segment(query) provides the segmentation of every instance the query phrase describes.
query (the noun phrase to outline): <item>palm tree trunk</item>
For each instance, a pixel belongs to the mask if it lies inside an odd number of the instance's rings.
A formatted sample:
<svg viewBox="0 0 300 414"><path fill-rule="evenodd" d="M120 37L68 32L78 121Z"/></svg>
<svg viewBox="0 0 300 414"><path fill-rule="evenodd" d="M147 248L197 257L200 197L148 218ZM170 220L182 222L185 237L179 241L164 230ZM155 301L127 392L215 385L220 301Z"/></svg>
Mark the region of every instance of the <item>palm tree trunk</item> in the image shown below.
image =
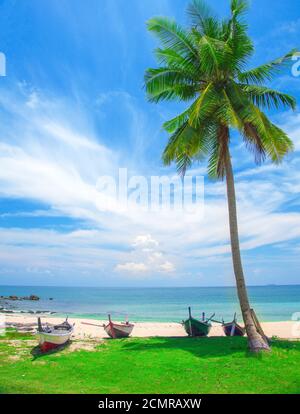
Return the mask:
<svg viewBox="0 0 300 414"><path fill-rule="evenodd" d="M265 339L258 333L253 320L243 271L239 243L238 226L237 219L236 202L234 178L228 145L225 157L225 163L228 205L229 219L232 256L234 270L236 281L238 296L245 326L248 338L249 347L251 351L258 352L262 350L271 350Z"/></svg>

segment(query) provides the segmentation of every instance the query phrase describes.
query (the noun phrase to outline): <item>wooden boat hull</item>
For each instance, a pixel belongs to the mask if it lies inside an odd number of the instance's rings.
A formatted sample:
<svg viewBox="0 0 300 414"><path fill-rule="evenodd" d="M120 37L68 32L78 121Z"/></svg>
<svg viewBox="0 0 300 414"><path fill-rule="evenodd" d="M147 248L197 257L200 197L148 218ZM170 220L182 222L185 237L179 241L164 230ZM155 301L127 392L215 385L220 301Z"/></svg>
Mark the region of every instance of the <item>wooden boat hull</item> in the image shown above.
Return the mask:
<svg viewBox="0 0 300 414"><path fill-rule="evenodd" d="M245 328L242 327L235 322L233 322L229 323L223 324L223 330L226 336L244 336L245 334Z"/></svg>
<svg viewBox="0 0 300 414"><path fill-rule="evenodd" d="M57 332L53 333L39 332L36 334L39 340L39 345L42 351L45 352L51 349L53 349L63 345L69 341L72 334L73 330L66 332L60 332L62 333Z"/></svg>
<svg viewBox="0 0 300 414"><path fill-rule="evenodd" d="M68 342L72 334L74 329L74 324L73 326L68 323L67 320L61 324L52 326L47 325L43 328L40 317L38 319L38 330L36 331L36 335L39 341L39 345L42 352L46 352L50 350L61 346Z"/></svg>
<svg viewBox="0 0 300 414"><path fill-rule="evenodd" d="M189 336L198 337L204 337L208 335L210 331L212 326L210 323L204 322L198 320L193 318L190 318L183 322L184 329Z"/></svg>
<svg viewBox="0 0 300 414"><path fill-rule="evenodd" d="M116 324L118 323L109 322L108 324L104 326L104 328L107 334L112 338L124 338L128 337L131 333L134 327L134 325L129 323L122 323Z"/></svg>

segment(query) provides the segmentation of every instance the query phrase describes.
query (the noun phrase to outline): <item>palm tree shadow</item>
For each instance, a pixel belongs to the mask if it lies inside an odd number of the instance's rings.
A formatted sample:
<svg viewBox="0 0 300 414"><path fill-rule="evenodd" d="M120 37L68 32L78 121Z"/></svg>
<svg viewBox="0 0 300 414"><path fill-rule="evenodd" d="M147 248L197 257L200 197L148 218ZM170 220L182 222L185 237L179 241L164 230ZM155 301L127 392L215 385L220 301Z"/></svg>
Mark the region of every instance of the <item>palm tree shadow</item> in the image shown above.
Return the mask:
<svg viewBox="0 0 300 414"><path fill-rule="evenodd" d="M69 341L62 345L58 346L58 347L53 349L46 352L41 351L41 350L39 345L35 346L31 351L31 355L33 356L32 361L34 361L40 358L50 355L55 354L63 350L68 348L71 344L72 342L70 339Z"/></svg>
<svg viewBox="0 0 300 414"><path fill-rule="evenodd" d="M202 338L180 337L172 337L168 338L154 337L151 341L143 340L142 342L133 340L129 341L124 341L121 348L125 351L135 352L142 351L164 351L180 349L191 353L200 358L208 358L229 355L243 352L248 353L247 348L247 339L239 337L206 337Z"/></svg>
<svg viewBox="0 0 300 414"><path fill-rule="evenodd" d="M246 358L262 358L264 354L260 353L256 354L249 351L246 337L223 337L218 337L193 338L187 337L176 337L168 338L154 337L151 341L147 340L137 341L134 338L130 340L122 340L122 350L127 352L152 351L164 351L180 349L191 353L195 356L201 358L212 358L239 354L243 353ZM287 350L296 350L300 352L300 341L292 341L273 339L270 345L275 348L279 348Z"/></svg>
<svg viewBox="0 0 300 414"><path fill-rule="evenodd" d="M270 343L271 347L278 349L283 349L288 352L291 351L295 351L295 350L300 352L300 340L298 339L293 340L289 340L277 338L272 338Z"/></svg>

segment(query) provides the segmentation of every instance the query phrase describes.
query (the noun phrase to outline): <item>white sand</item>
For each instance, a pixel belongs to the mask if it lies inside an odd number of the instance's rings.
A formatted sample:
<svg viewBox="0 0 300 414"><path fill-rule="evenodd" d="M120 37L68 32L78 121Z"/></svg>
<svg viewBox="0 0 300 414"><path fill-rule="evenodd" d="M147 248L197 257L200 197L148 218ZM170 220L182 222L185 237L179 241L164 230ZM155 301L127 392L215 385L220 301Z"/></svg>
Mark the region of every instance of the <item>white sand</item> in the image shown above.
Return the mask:
<svg viewBox="0 0 300 414"><path fill-rule="evenodd" d="M186 336L186 333L180 323L144 322L136 322L132 335L134 337L167 337ZM300 322L285 321L283 322L268 322L262 323L262 326L266 335L270 337L275 336L282 338L296 339L300 339ZM100 321L88 319L83 319L69 318L69 323L75 323L74 337L79 339L88 338L105 338L107 336L102 326L86 325L88 324L103 325L104 321ZM5 322L8 324L16 324L22 329L25 327L29 327L36 328L37 320L37 316L17 315L9 315L5 315ZM221 325L217 324L214 324L209 336L224 336L224 335ZM47 321L54 324L61 323L64 319L42 315L42 323Z"/></svg>

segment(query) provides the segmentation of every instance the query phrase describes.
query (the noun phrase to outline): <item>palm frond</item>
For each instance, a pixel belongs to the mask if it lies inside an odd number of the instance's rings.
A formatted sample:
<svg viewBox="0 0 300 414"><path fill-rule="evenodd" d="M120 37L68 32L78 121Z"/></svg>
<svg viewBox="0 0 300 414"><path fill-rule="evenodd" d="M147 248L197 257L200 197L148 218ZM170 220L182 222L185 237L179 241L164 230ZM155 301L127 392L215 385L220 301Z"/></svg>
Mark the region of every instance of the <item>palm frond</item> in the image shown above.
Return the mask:
<svg viewBox="0 0 300 414"><path fill-rule="evenodd" d="M232 51L232 57L233 55L232 64L233 73L238 70L242 70L245 65L250 57L252 56L254 49L253 43L247 34L247 26L243 24L237 22L232 25L229 39L227 41Z"/></svg>
<svg viewBox="0 0 300 414"><path fill-rule="evenodd" d="M280 163L286 155L294 150L294 146L292 141L282 129L271 123L270 122L269 129L269 135L263 141L265 147L271 159L274 163Z"/></svg>
<svg viewBox="0 0 300 414"><path fill-rule="evenodd" d="M204 0L192 0L188 6L187 11L188 16L191 23L192 28L191 32L194 38L197 43L203 35L216 39L222 40L222 25L215 16L214 12L212 10Z"/></svg>
<svg viewBox="0 0 300 414"><path fill-rule="evenodd" d="M248 7L247 1L242 0L231 0L231 16L228 21L223 23L224 38L229 45L232 51L232 71L241 70L245 65L250 56L253 54L254 47L252 42L250 38L247 33L248 29L248 25L243 21L244 14Z"/></svg>
<svg viewBox="0 0 300 414"><path fill-rule="evenodd" d="M244 92L249 96L253 103L260 107L266 107L269 109L273 107L277 109L281 106L287 107L295 110L296 106L296 101L293 97L289 95L273 89L262 86L256 85L250 85L246 84L241 86Z"/></svg>
<svg viewBox="0 0 300 414"><path fill-rule="evenodd" d="M163 153L162 158L164 164L169 166L172 162L176 162L177 169L180 175L184 175L187 169L192 163L192 143L197 141L196 130L191 127L186 121L184 124L175 131L175 133L170 136L168 143Z"/></svg>
<svg viewBox="0 0 300 414"><path fill-rule="evenodd" d="M154 33L159 39L164 47L172 49L186 59L192 60L193 59L198 58L197 50L195 49L190 35L185 29L180 26L174 21L167 18L161 17L157 17L151 19L147 22L148 30Z"/></svg>
<svg viewBox="0 0 300 414"><path fill-rule="evenodd" d="M159 65L166 66L170 68L179 69L185 72L190 75L189 76L195 80L199 79L200 77L199 65L195 67L194 61L191 62L183 57L178 53L172 49L168 48L168 49L157 48L155 51L155 55L157 59Z"/></svg>
<svg viewBox="0 0 300 414"><path fill-rule="evenodd" d="M238 79L240 82L253 83L258 83L260 84L266 81L272 80L274 76L279 74L282 69L289 63L291 58L297 51L297 49L293 49L288 53L282 57L281 57L270 62L262 65L258 67L238 74Z"/></svg>
<svg viewBox="0 0 300 414"><path fill-rule="evenodd" d="M248 1L244 0L231 0L230 9L231 7L231 13L233 17L238 18L242 17L248 9L249 7Z"/></svg>
<svg viewBox="0 0 300 414"><path fill-rule="evenodd" d="M224 125L219 125L216 136L212 143L212 147L210 157L208 163L208 174L210 178L215 179L217 178L222 179L224 178L226 170L225 167L225 163L228 150L229 140L229 133L228 128Z"/></svg>
<svg viewBox="0 0 300 414"><path fill-rule="evenodd" d="M173 133L184 124L189 120L189 118L194 106L194 104L182 113L178 115L170 120L166 121L163 125L163 128L169 133Z"/></svg>
<svg viewBox="0 0 300 414"><path fill-rule="evenodd" d="M220 98L213 86L213 83L209 83L201 93L200 95L194 103L192 109L190 113L189 121L190 125L195 128L202 127L207 124L207 120L212 117L212 115L218 107Z"/></svg>
<svg viewBox="0 0 300 414"><path fill-rule="evenodd" d="M226 90L224 89L222 92L223 98L220 102L219 108L216 112L216 117L220 120L221 124L224 124L229 126L233 128L241 129L242 127L242 121L240 117L239 113L234 106L232 101L228 95Z"/></svg>
<svg viewBox="0 0 300 414"><path fill-rule="evenodd" d="M196 129L190 126L188 122L186 122L174 132L170 137L162 157L165 165L169 165L174 161L176 164L177 170L180 175L185 175L186 171L191 165L193 161L199 161L204 159L209 153L213 134L215 133L215 126L211 124L200 129Z"/></svg>
<svg viewBox="0 0 300 414"><path fill-rule="evenodd" d="M246 122L243 126L242 131L243 136L246 147L254 154L254 159L257 164L261 164L266 158L266 151L263 144L262 140L255 126L251 123Z"/></svg>
<svg viewBox="0 0 300 414"><path fill-rule="evenodd" d="M212 76L218 76L220 70L226 68L228 63L231 59L232 53L230 46L226 43L220 40L209 37L205 35L200 38L199 44L200 66L203 73L205 73L207 77Z"/></svg>
<svg viewBox="0 0 300 414"><path fill-rule="evenodd" d="M283 130L271 123L267 117L259 108L252 104L252 118L250 122L256 129L259 135L264 148L265 152L271 160L275 163L280 163L287 154L293 150L293 144L291 140Z"/></svg>
<svg viewBox="0 0 300 414"><path fill-rule="evenodd" d="M192 1L191 1L187 8L187 13L192 26L204 34L205 32L205 28L208 20L215 17L212 11L206 2L202 0L194 0Z"/></svg>
<svg viewBox="0 0 300 414"><path fill-rule="evenodd" d="M193 79L185 72L179 69L175 69L167 67L161 67L163 68L152 69L148 69L145 74L145 85L149 100L153 102L158 102L162 100L169 100L176 99L189 100L195 96L195 85Z"/></svg>

